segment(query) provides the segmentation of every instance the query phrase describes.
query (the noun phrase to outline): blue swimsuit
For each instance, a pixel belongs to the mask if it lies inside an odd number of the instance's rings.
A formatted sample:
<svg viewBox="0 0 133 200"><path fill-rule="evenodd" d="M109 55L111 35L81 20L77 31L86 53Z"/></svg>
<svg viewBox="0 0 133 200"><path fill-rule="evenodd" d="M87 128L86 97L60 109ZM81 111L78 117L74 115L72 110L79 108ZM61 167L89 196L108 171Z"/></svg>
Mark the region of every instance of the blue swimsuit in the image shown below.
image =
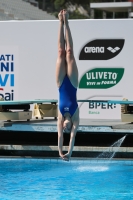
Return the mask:
<svg viewBox="0 0 133 200"><path fill-rule="evenodd" d="M76 96L77 90L72 84L69 79L67 75L66 75L63 80L62 84L59 89L59 109L62 115L65 116L63 115L67 112L69 112L72 117L75 112L78 106Z"/></svg>

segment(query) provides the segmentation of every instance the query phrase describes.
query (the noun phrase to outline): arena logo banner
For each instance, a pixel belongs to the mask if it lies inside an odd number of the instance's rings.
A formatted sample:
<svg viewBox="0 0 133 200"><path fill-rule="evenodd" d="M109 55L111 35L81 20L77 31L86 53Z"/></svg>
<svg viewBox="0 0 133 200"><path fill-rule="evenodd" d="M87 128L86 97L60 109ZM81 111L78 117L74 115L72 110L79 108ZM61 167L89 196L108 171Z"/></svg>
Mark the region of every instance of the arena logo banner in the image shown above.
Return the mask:
<svg viewBox="0 0 133 200"><path fill-rule="evenodd" d="M4 47L0 46L0 98L1 98L7 101L16 99L18 94L17 90L18 84L17 85L18 69L17 63L18 61L18 57L16 48L12 47Z"/></svg>
<svg viewBox="0 0 133 200"><path fill-rule="evenodd" d="M123 39L97 39L92 41L91 41L84 46L81 51L79 56L79 60L108 60L113 58L118 55L121 51L124 45L125 40Z"/></svg>
<svg viewBox="0 0 133 200"><path fill-rule="evenodd" d="M90 70L84 74L80 80L79 84L79 88L90 89L105 89L110 88L114 86L119 83L123 76L124 72L124 68L95 68L91 70Z"/></svg>

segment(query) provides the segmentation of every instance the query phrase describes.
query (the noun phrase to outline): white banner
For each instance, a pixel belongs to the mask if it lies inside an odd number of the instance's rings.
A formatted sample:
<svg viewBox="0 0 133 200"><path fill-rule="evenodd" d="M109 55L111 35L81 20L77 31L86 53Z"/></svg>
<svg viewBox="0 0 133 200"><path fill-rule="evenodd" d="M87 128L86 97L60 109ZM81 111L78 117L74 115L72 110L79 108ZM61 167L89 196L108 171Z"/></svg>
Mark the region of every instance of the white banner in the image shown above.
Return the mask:
<svg viewBox="0 0 133 200"><path fill-rule="evenodd" d="M114 19L116 20L70 20L69 23L72 34L74 46L74 52L79 72L79 86L77 94L77 99L122 100L124 97L133 100L132 86L133 88L132 68L133 58L132 54L133 50L133 41L132 37L133 29L133 21L128 19L120 20ZM14 62L14 72L3 70L1 65L1 83L0 88L4 88L4 91L0 90L0 93L6 95L2 92L10 93L10 100L12 96L11 92L15 94L13 99L18 100L43 99L58 99L58 91L55 78L55 69L57 54L57 42L59 22L58 21L32 21L0 22L1 30L0 34L1 40L0 52L1 56L1 63L9 62L10 70L12 67L12 62ZM84 103L79 105L80 107L80 118L101 119L121 119L120 105L108 105L95 103L95 104ZM14 75L14 87L13 85L13 73ZM18 51L19 53L19 62L18 59ZM14 55L14 57L10 56L5 55Z"/></svg>

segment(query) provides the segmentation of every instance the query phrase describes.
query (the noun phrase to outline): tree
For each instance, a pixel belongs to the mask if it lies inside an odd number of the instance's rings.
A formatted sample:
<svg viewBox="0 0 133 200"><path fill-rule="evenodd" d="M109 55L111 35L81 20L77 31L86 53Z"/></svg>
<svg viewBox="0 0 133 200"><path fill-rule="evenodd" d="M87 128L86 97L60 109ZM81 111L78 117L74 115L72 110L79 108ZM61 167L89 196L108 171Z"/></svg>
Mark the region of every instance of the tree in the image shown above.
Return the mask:
<svg viewBox="0 0 133 200"><path fill-rule="evenodd" d="M89 18L85 16L78 11L78 7L81 6L88 12L89 12L89 8L90 0L37 0L39 3L39 8L46 11L51 13L55 15L56 17L58 16L58 12L62 9L68 9L66 8L73 6L71 5L75 6L75 9L72 13L70 10L70 19L84 19Z"/></svg>
<svg viewBox="0 0 133 200"><path fill-rule="evenodd" d="M55 9L60 10L63 8L64 8L65 4L65 0L55 0L54 3Z"/></svg>

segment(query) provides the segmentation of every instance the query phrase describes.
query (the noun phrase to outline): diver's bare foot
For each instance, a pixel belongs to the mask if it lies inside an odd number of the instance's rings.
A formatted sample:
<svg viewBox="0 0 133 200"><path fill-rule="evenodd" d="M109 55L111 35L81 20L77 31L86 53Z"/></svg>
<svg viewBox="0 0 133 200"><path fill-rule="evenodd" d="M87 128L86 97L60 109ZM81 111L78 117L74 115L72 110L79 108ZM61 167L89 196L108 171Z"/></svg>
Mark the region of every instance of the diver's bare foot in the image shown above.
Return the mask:
<svg viewBox="0 0 133 200"><path fill-rule="evenodd" d="M63 12L63 18L64 24L68 24L68 20L69 16L68 12L64 9Z"/></svg>
<svg viewBox="0 0 133 200"><path fill-rule="evenodd" d="M63 24L63 10L61 10L58 15L58 17L61 23L62 22Z"/></svg>
<svg viewBox="0 0 133 200"><path fill-rule="evenodd" d="M67 154L63 155L63 160L68 161L69 161L70 157L69 153L65 153Z"/></svg>

